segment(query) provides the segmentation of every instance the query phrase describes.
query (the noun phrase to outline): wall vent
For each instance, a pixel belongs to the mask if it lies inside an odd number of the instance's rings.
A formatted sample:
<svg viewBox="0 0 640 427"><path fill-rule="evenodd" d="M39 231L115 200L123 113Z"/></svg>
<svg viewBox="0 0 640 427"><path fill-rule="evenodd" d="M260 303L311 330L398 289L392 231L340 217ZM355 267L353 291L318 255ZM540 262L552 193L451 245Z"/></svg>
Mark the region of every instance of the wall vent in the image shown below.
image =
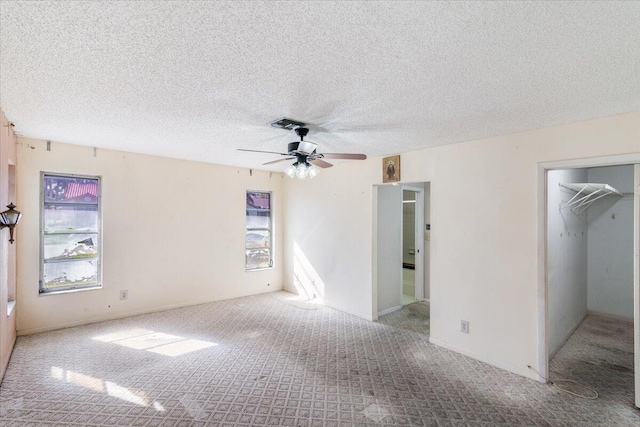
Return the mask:
<svg viewBox="0 0 640 427"><path fill-rule="evenodd" d="M278 120L271 123L269 124L273 127L289 130L293 130L300 127L304 127L305 123L285 118L283 118Z"/></svg>

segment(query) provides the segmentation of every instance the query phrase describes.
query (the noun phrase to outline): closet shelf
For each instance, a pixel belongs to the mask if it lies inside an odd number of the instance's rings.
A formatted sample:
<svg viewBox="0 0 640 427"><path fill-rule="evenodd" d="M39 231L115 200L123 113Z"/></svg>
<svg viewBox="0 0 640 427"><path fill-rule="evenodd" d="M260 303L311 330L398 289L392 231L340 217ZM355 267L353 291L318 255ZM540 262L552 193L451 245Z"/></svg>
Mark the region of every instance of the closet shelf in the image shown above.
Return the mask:
<svg viewBox="0 0 640 427"><path fill-rule="evenodd" d="M560 183L559 186L575 192L577 193L568 201L561 204L560 208L563 209L569 208L573 212L581 213L591 205L595 201L605 196L612 195L623 197L623 194L608 184L598 183Z"/></svg>

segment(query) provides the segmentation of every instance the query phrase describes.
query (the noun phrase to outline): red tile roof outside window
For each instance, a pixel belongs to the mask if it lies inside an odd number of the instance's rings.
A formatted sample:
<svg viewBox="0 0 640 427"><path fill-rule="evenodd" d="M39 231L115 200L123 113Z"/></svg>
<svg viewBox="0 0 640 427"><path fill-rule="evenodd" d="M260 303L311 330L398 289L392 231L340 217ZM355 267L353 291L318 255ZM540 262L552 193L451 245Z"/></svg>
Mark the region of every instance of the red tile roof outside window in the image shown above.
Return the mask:
<svg viewBox="0 0 640 427"><path fill-rule="evenodd" d="M69 182L66 188L64 195L64 199L70 199L75 198L81 196L90 195L94 197L98 197L98 188L97 183L85 183Z"/></svg>

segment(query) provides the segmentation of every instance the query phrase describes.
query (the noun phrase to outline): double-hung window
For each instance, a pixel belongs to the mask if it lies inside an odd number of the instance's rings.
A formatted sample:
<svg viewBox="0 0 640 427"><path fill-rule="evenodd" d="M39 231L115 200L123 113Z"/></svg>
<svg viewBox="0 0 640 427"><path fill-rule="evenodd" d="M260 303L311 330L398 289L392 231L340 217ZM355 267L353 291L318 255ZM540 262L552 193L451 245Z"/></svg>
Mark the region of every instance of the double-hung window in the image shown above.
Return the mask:
<svg viewBox="0 0 640 427"><path fill-rule="evenodd" d="M42 173L41 181L41 205L40 284L39 293L44 294L77 289L96 288L101 287L101 216L100 177L91 176L67 175L47 173Z"/></svg>
<svg viewBox="0 0 640 427"><path fill-rule="evenodd" d="M246 191L246 222L245 245L245 266L246 270L253 270L273 267L272 251L272 194L269 192L253 191Z"/></svg>

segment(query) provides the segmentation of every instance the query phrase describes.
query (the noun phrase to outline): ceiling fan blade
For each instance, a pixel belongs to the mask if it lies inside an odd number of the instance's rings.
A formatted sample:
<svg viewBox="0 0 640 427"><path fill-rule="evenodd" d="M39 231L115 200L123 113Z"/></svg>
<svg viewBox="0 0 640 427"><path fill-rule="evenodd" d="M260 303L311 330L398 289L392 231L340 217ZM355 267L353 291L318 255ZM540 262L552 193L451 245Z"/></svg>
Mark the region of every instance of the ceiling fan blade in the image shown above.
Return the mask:
<svg viewBox="0 0 640 427"><path fill-rule="evenodd" d="M295 159L295 157L290 157L286 158L283 158L272 161L265 163L261 164L264 165L268 165L284 161Z"/></svg>
<svg viewBox="0 0 640 427"><path fill-rule="evenodd" d="M257 150L243 149L237 149L237 151L251 152L264 153L274 154L288 156L290 155L287 153L283 153L268 151Z"/></svg>
<svg viewBox="0 0 640 427"><path fill-rule="evenodd" d="M322 157L324 158L331 159L341 159L360 160L364 160L368 157L364 154L346 153L322 153Z"/></svg>
<svg viewBox="0 0 640 427"><path fill-rule="evenodd" d="M320 167L321 168L328 168L333 166L333 165L323 160L319 159L315 158L317 159L309 159L309 162L316 166Z"/></svg>

